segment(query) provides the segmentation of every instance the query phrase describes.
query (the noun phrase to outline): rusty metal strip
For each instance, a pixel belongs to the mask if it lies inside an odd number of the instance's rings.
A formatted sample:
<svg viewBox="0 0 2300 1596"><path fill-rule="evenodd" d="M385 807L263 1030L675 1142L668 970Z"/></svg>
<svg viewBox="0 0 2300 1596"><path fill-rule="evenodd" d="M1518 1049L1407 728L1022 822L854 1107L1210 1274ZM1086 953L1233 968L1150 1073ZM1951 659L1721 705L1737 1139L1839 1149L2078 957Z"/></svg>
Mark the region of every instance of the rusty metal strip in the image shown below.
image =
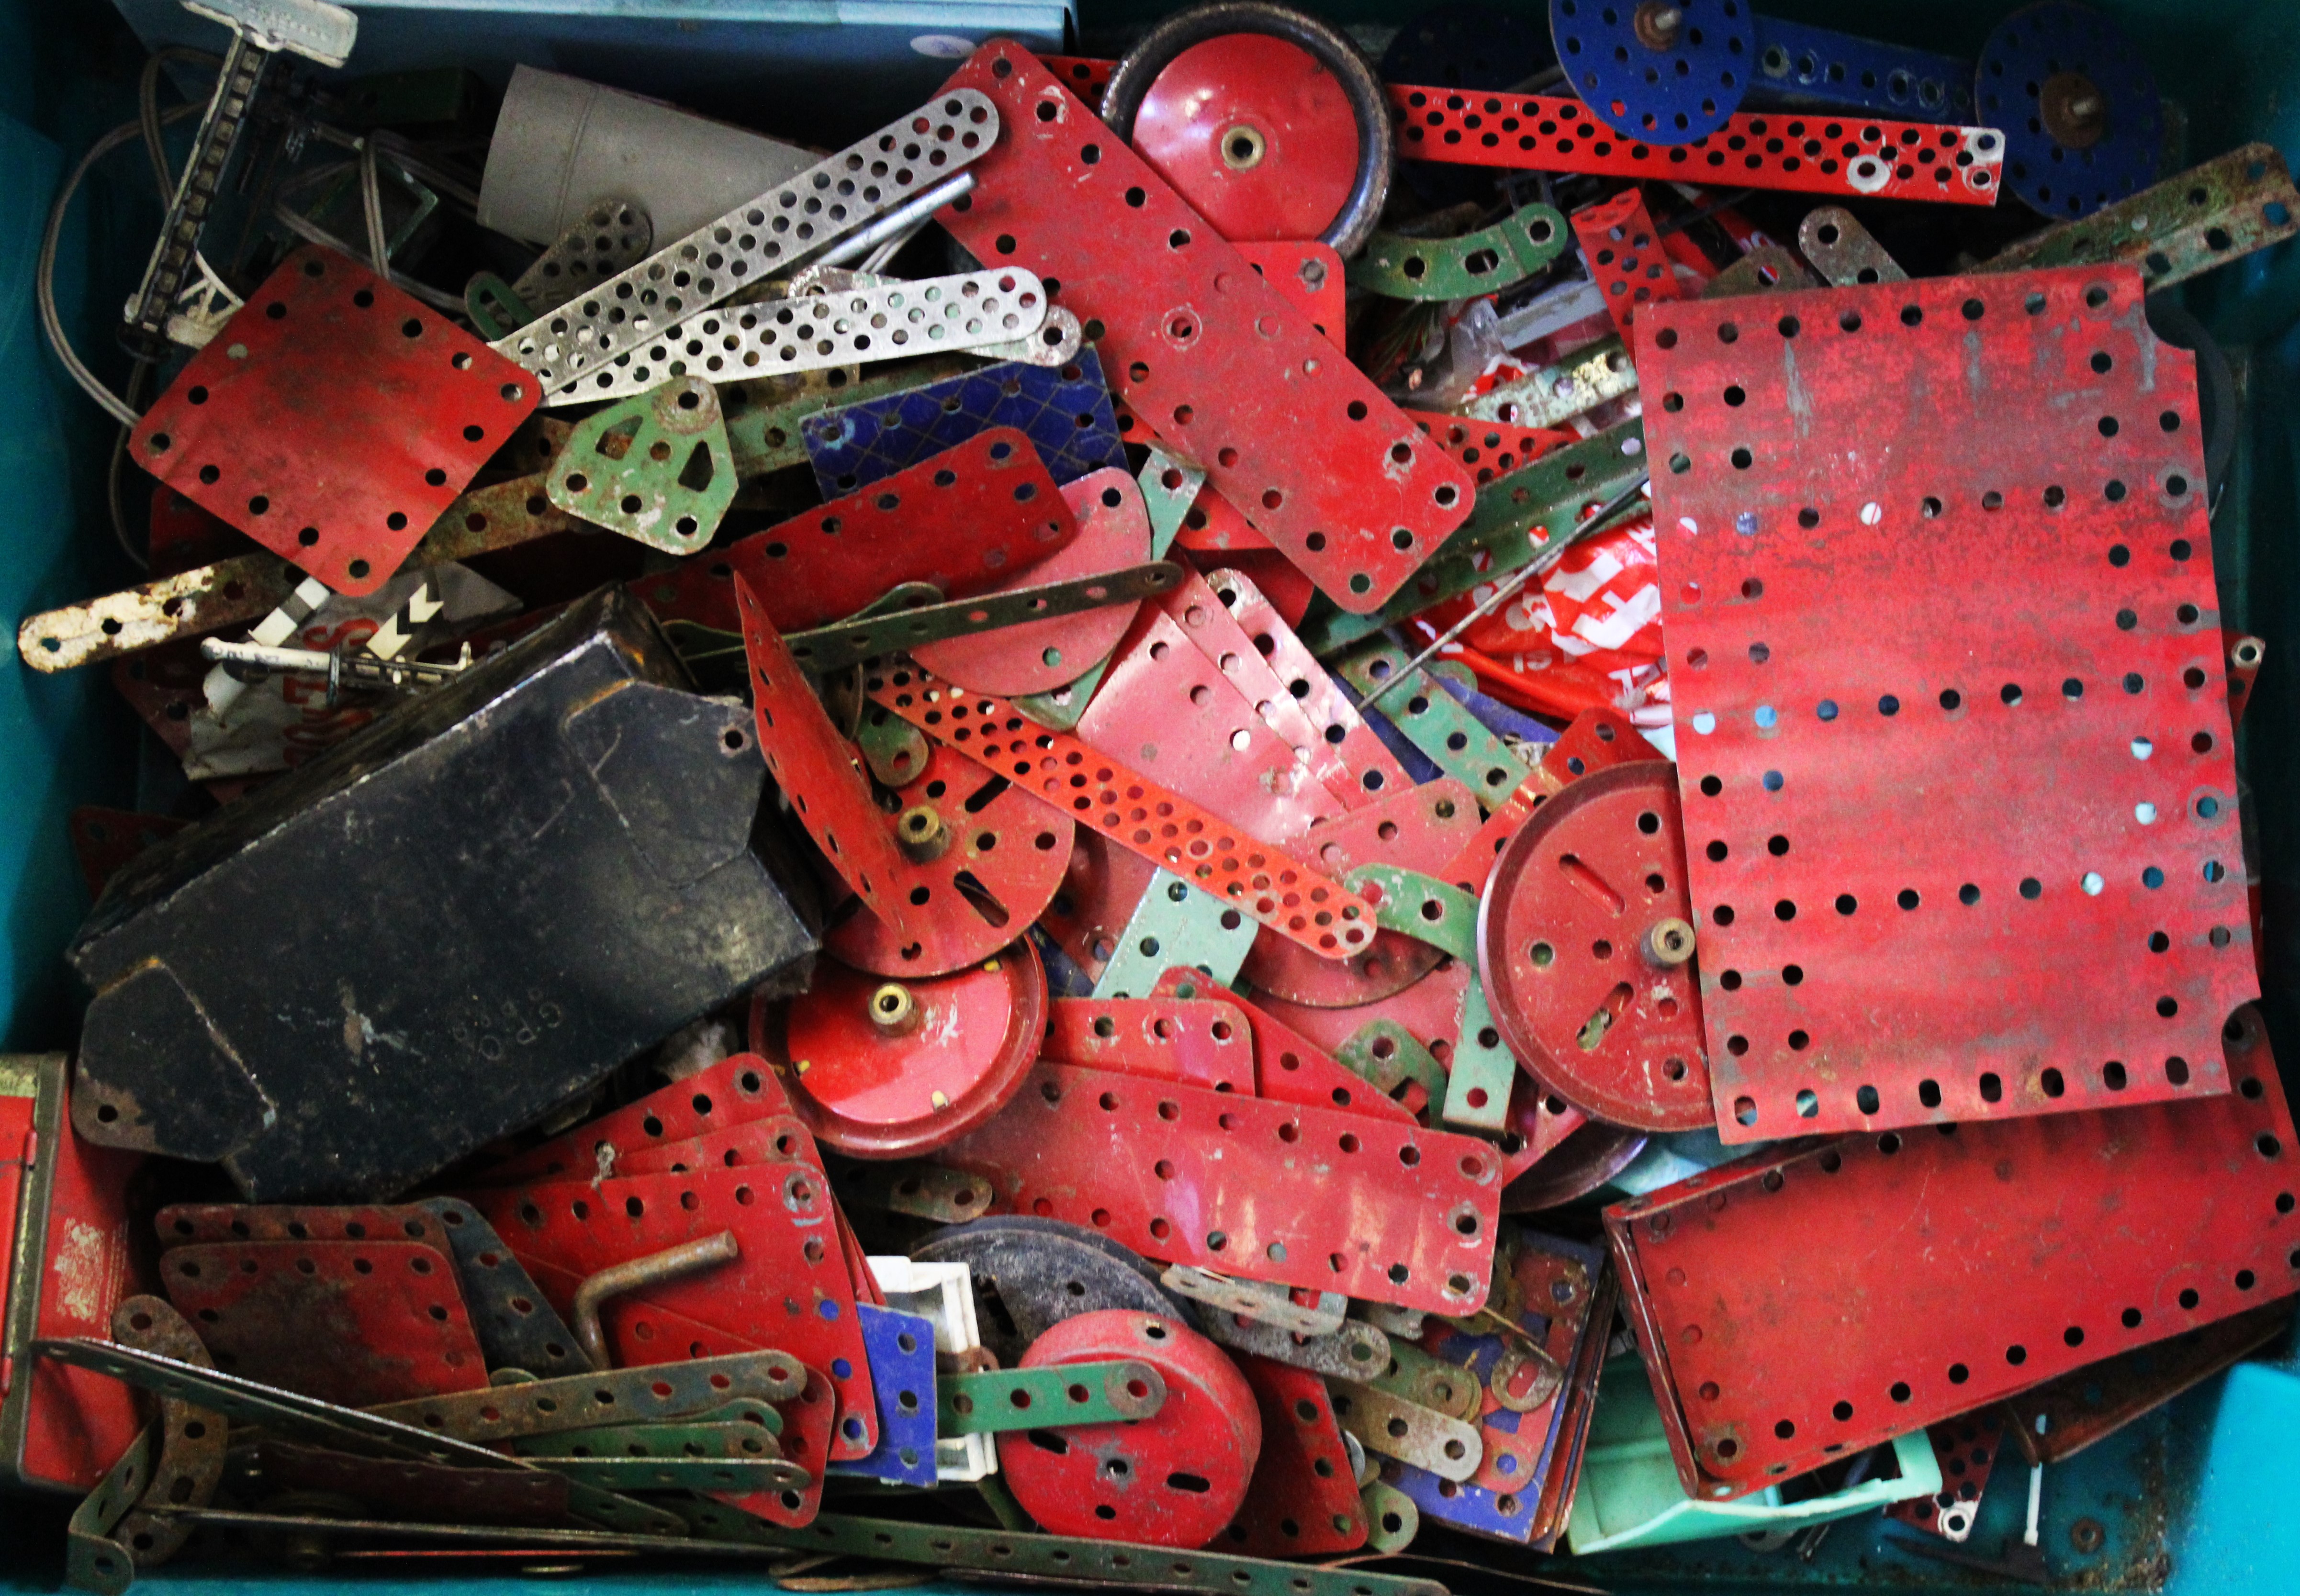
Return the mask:
<svg viewBox="0 0 2300 1596"><path fill-rule="evenodd" d="M1995 129L1900 121L1854 115L1737 112L1717 132L1681 145L1651 145L1619 137L1577 99L1536 96L1492 95L1434 87L1388 85L1400 154L1411 159L1505 169L1566 172L1844 195L1921 200L1988 207L1996 204L2005 145Z"/></svg>
<svg viewBox="0 0 2300 1596"><path fill-rule="evenodd" d="M1035 727L1003 699L959 693L914 666L869 677L871 699L1007 778L1031 789L1114 843L1231 902L1250 917L1324 958L1338 959L1371 943L1374 928L1367 907L1318 871L1283 851L1244 835L1179 794L1152 782L1073 736Z"/></svg>
<svg viewBox="0 0 2300 1596"><path fill-rule="evenodd" d="M1788 292L1823 286L1821 279L1793 253L1777 245L1763 245L1753 248L1704 285L1698 297L1705 299L1729 298L1756 294Z"/></svg>
<svg viewBox="0 0 2300 1596"><path fill-rule="evenodd" d="M1426 442L1378 388L1320 335L1296 304L1209 229L1151 167L1105 129L1057 78L1020 46L996 41L979 50L951 80L991 95L1006 118L995 148L975 166L980 187L938 217L981 261L1026 265L1062 281L1064 305L1104 329L1099 344L1121 397L1208 473L1208 481L1346 611L1378 609L1466 514L1471 485L1466 473Z"/></svg>
<svg viewBox="0 0 2300 1596"><path fill-rule="evenodd" d="M2139 270L2146 292L2155 293L2300 232L2300 199L2281 154L2264 143L2238 148L2076 220L2052 227L2014 244L1972 270L1989 273L2068 265L2129 262Z"/></svg>
<svg viewBox="0 0 2300 1596"><path fill-rule="evenodd" d="M117 1540L127 1548L137 1569L154 1567L170 1559L188 1537L190 1526L183 1521L154 1516L154 1509L183 1506L204 1507L212 1499L224 1471L227 1422L221 1414L171 1396L158 1399L158 1455L149 1469L148 1482L132 1509L118 1524ZM154 1296L125 1298L112 1313L113 1340L196 1366L212 1366L211 1357L192 1326L167 1302Z"/></svg>
<svg viewBox="0 0 2300 1596"><path fill-rule="evenodd" d="M373 1410L378 1416L467 1442L492 1442L621 1423L662 1422L694 1417L740 1397L782 1403L798 1397L804 1386L804 1371L796 1359L770 1351L599 1371L387 1405Z"/></svg>
<svg viewBox="0 0 2300 1596"><path fill-rule="evenodd" d="M1161 1276L1162 1284L1178 1294L1212 1306L1222 1312L1268 1325L1292 1334L1312 1336L1334 1334L1341 1328L1347 1312L1348 1298L1337 1292L1320 1293L1314 1307L1296 1302L1293 1289L1234 1278L1209 1269L1179 1264L1169 1267Z"/></svg>
<svg viewBox="0 0 2300 1596"><path fill-rule="evenodd" d="M1355 1436L1369 1451L1405 1462L1451 1481L1463 1482L1472 1478L1483 1459L1484 1442L1476 1428L1450 1415L1406 1401L1376 1386L1346 1380L1329 1381L1335 1412L1344 1432Z"/></svg>
<svg viewBox="0 0 2300 1596"><path fill-rule="evenodd" d="M135 1562L121 1539L127 1516L146 1491L150 1481L152 1442L149 1432L138 1432L129 1447L73 1512L67 1526L67 1585L108 1596L122 1596L134 1584Z"/></svg>
<svg viewBox="0 0 2300 1596"><path fill-rule="evenodd" d="M1275 1102L1042 1061L1007 1112L939 1152L939 1161L996 1181L1004 1209L1090 1223L1154 1260L1191 1263L1249 1278L1450 1312L1466 1312L1485 1300L1498 1210L1499 1157L1477 1140L1367 1117Z"/></svg>
<svg viewBox="0 0 2300 1596"><path fill-rule="evenodd" d="M2085 1112L1886 1131L1741 1160L1606 1209L1605 1223L1642 1357L1655 1388L1681 1484L1699 1500L1727 1500L2108 1357L2224 1318L2300 1285L2300 1217L2287 1212L2299 1148L2258 1010L2246 1006L2229 1022L2226 1095ZM1954 1246L1877 1246L1878 1236L1955 1236Z"/></svg>
<svg viewBox="0 0 2300 1596"><path fill-rule="evenodd" d="M1462 416L1532 429L1554 428L1638 389L1636 367L1618 333L1575 351L1546 367L1504 383L1463 401L1458 409Z"/></svg>
<svg viewBox="0 0 2300 1596"><path fill-rule="evenodd" d="M1228 1314L1205 1315L1205 1333L1211 1339L1235 1351L1329 1377L1363 1378L1388 1366L1394 1342L1374 1325L1346 1318L1339 1328L1329 1334L1310 1335Z"/></svg>
<svg viewBox="0 0 2300 1596"><path fill-rule="evenodd" d="M784 641L804 670L818 673L842 669L894 651L1141 600L1173 591L1183 580L1182 568L1163 561L1121 568L1095 576L1000 591L975 598L921 605L788 635Z"/></svg>
<svg viewBox="0 0 2300 1596"><path fill-rule="evenodd" d="M1851 212L1840 206L1823 206L1808 212L1800 224L1797 237L1799 251L1832 287L1850 287L1909 280L1909 275Z"/></svg>

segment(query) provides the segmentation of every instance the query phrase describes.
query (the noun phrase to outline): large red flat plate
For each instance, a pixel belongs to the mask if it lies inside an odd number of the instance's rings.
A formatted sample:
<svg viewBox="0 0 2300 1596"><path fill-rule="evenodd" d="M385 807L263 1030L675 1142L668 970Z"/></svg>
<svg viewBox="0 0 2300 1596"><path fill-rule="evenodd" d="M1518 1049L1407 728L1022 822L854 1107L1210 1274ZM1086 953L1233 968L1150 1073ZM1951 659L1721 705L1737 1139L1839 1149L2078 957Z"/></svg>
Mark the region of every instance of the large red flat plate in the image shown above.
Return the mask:
<svg viewBox="0 0 2300 1596"><path fill-rule="evenodd" d="M1479 1140L1374 1118L1242 1096L1041 1060L1013 1104L983 1129L942 1150L938 1161L993 1181L1004 1212L1037 1213L1093 1226L1146 1256L1257 1279L1459 1316L1483 1303L1489 1287L1500 1185L1498 1155Z"/></svg>
<svg viewBox="0 0 2300 1596"><path fill-rule="evenodd" d="M1989 1402L2076 1367L2221 1318L2300 1287L2295 1130L2256 1010L2244 1008L2229 1023L2226 1065L2238 1089L2221 1097L2042 1118L1883 1132L1717 1169L1606 1210L1606 1227L1685 1490L1701 1499L1729 1498Z"/></svg>
<svg viewBox="0 0 2300 1596"><path fill-rule="evenodd" d="M2217 1029L2255 991L2192 358L2150 333L2133 268L2073 269L1647 306L1638 322L1689 876L1700 919L1702 991L1720 1132L1729 1141L2135 1103L2224 1091Z"/></svg>
<svg viewBox="0 0 2300 1596"><path fill-rule="evenodd" d="M979 49L947 86L978 88L998 104L1002 124L996 145L973 165L979 188L937 217L982 262L1025 265L1061 283L1059 302L1090 325L1121 395L1346 611L1375 611L1469 514L1471 480L1319 333L1297 301L1271 285L1026 50L998 41Z"/></svg>
<svg viewBox="0 0 2300 1596"><path fill-rule="evenodd" d="M345 256L309 246L292 253L208 345L197 353L132 432L131 457L180 494L338 591L361 595L381 586L483 465L538 404L541 387L531 375L416 299Z"/></svg>

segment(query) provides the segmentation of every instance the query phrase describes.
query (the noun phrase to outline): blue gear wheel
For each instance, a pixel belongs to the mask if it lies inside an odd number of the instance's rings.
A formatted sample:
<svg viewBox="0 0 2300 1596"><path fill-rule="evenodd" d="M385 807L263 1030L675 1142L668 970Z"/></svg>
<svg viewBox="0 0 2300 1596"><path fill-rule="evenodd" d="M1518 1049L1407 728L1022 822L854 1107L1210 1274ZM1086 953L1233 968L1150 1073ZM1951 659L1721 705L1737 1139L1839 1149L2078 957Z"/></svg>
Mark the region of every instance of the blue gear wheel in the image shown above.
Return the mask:
<svg viewBox="0 0 2300 1596"><path fill-rule="evenodd" d="M1626 137L1654 145L1685 145L1721 129L1738 107L1756 68L1755 23L1746 0L1551 0L1551 26L1555 49L1571 86L1596 119Z"/></svg>
<svg viewBox="0 0 2300 1596"><path fill-rule="evenodd" d="M2067 0L2046 0L2007 17L1992 34L1980 56L1975 82L1979 120L2004 130L2007 143L2004 180L2015 195L2046 216L2079 218L2150 186L2157 176L2164 128L2155 79L2137 49L2108 17Z"/></svg>

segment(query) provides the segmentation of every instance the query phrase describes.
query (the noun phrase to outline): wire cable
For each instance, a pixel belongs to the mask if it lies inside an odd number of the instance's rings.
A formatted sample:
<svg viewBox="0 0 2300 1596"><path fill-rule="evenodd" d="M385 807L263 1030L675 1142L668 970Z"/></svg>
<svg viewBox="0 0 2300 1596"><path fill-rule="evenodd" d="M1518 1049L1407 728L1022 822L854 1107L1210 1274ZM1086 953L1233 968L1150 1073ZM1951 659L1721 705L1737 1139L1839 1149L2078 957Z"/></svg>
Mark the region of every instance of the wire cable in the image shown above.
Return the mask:
<svg viewBox="0 0 2300 1596"><path fill-rule="evenodd" d="M389 278L391 272L388 240L382 211L379 174L377 167L377 142L371 136L361 142L358 162L361 198L371 264L379 274Z"/></svg>

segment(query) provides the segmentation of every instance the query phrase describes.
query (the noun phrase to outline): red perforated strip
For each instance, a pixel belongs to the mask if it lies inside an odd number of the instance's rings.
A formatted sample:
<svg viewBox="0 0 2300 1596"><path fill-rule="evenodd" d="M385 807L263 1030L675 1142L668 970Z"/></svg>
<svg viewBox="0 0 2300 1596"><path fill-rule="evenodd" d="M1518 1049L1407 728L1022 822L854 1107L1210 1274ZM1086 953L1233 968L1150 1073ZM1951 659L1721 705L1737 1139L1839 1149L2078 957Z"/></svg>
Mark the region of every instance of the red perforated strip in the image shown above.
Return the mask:
<svg viewBox="0 0 2300 1596"><path fill-rule="evenodd" d="M1680 146L1649 145L1624 139L1599 122L1578 99L1477 94L1438 87L1394 85L1388 88L1397 123L1399 153L1409 158L1480 166L1705 183L1734 187L1993 206L1998 189L2004 139L1991 129L1806 114L1738 114L1718 133Z"/></svg>
<svg viewBox="0 0 2300 1596"><path fill-rule="evenodd" d="M1606 201L1576 211L1570 219L1592 278L1603 291L1607 308L1621 333L1625 345L1635 354L1634 323L1638 312L1650 303L1682 297L1684 294L1638 190L1633 187Z"/></svg>
<svg viewBox="0 0 2300 1596"><path fill-rule="evenodd" d="M1371 944L1374 929L1371 909L1346 889L1289 854L1246 835L1182 797L1132 771L1075 736L1038 727L1002 699L961 694L912 666L868 679L873 700L1003 776L1029 787L1109 839L1212 892L1232 900L1255 919L1326 958L1338 959Z"/></svg>
<svg viewBox="0 0 2300 1596"><path fill-rule="evenodd" d="M1164 995L1142 999L1055 999L1050 1003L1042 1058L1252 1095L1255 1094L1254 1036L1245 1013L1228 1002L1208 1000L1190 1001Z"/></svg>

